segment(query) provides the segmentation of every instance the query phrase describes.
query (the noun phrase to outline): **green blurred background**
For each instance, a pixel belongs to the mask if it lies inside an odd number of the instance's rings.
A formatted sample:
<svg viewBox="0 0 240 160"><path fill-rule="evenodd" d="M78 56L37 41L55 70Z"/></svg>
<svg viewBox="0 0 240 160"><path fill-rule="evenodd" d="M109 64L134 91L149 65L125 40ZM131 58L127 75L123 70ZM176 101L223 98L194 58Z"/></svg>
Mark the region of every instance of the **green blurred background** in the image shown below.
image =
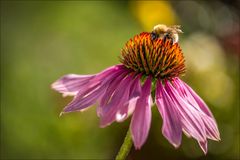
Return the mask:
<svg viewBox="0 0 240 160"><path fill-rule="evenodd" d="M186 159L239 159L239 59L240 55L239 42L239 6L237 1L181 1L156 1L152 2L146 1L115 2L93 1L48 1L37 2L25 1L1 1L1 159L112 159L116 154L121 144L129 125L129 119L122 123L115 123L106 128L99 128L99 120L96 115L96 108L92 107L83 113L72 113L59 117L62 108L70 101L71 97L64 98L50 88L51 83L63 75L68 73L85 74L94 74L108 67L119 63L118 58L121 49L126 41L133 36L143 31L151 31L152 27L159 23L170 24L181 24L184 32L180 37L180 43L186 59L187 73L183 78L209 105L218 123L222 140L219 142L209 141L209 152L205 157L196 141L183 136L183 142L179 149L175 150L173 146L163 137L161 132L162 120L156 108L152 108L153 115L150 133L147 142L139 152L132 149L128 158L132 160L161 159L181 160Z"/></svg>

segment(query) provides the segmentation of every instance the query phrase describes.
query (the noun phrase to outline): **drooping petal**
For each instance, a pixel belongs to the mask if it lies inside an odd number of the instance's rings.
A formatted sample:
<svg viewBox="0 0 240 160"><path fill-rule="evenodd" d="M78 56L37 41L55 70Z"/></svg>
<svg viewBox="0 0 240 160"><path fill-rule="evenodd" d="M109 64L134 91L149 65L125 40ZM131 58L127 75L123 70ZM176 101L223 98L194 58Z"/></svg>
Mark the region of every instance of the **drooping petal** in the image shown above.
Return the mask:
<svg viewBox="0 0 240 160"><path fill-rule="evenodd" d="M116 120L117 122L121 122L128 118L128 116L130 116L133 112L136 106L136 103L141 94L141 85L140 76L137 76L133 83L133 84L130 90L129 98L122 107L121 105L119 109L117 112L116 116Z"/></svg>
<svg viewBox="0 0 240 160"><path fill-rule="evenodd" d="M116 114L119 108L124 105L125 102L129 99L129 95L131 86L134 81L133 82L133 77L132 75L128 75L127 77L120 82L116 88L116 89L113 94L109 103L102 107L102 113L100 116L101 121L100 122L100 126L103 127L104 127L110 124L114 121L116 120Z"/></svg>
<svg viewBox="0 0 240 160"><path fill-rule="evenodd" d="M94 87L100 83L102 79L113 72L120 71L124 69L123 65L116 65L111 67L110 67L97 74L93 75L85 75L69 74L62 77L53 83L51 86L53 89L63 94L63 96L76 96L79 92L80 91L84 92L87 89L91 87Z"/></svg>
<svg viewBox="0 0 240 160"><path fill-rule="evenodd" d="M220 134L215 120L207 115L202 113L200 113L205 126L207 138L217 141L221 140L220 139Z"/></svg>
<svg viewBox="0 0 240 160"><path fill-rule="evenodd" d="M207 141L199 141L199 143L198 141L199 145L203 151L205 155L207 154L208 146Z"/></svg>
<svg viewBox="0 0 240 160"><path fill-rule="evenodd" d="M120 83L125 77L127 74L127 72L122 72L122 74L120 74L117 78L112 81L104 94L100 100L100 103L97 108L97 114L99 117L103 116L103 107L107 105L109 102L109 101L111 98L117 87Z"/></svg>
<svg viewBox="0 0 240 160"><path fill-rule="evenodd" d="M63 96L75 96L80 89L89 82L89 80L95 77L95 75L83 75L69 74L62 77L53 83L51 86L53 89L63 94Z"/></svg>
<svg viewBox="0 0 240 160"><path fill-rule="evenodd" d="M188 103L194 107L198 110L200 110L200 108L198 108L198 105L192 96L185 88L183 84L184 83L180 83L183 82L179 80L181 79L175 78L172 80L172 83L175 88L179 94L183 99L184 101L185 99L186 103Z"/></svg>
<svg viewBox="0 0 240 160"><path fill-rule="evenodd" d="M178 86L179 90L183 92L184 93L183 96L188 99L190 103L196 104L198 104L194 106L199 106L200 109L206 114L211 117L213 117L213 115L210 110L207 106L205 102L200 98L196 92L195 93L191 87L190 87L184 82L180 79L179 78L175 78L173 82L175 84Z"/></svg>
<svg viewBox="0 0 240 160"><path fill-rule="evenodd" d="M163 119L163 123L162 130L163 135L165 136L167 140L177 148L181 143L182 134L182 130L181 119L175 104L174 104L172 100L169 96L165 89L164 89L160 80L157 81L156 96L156 103L159 111Z"/></svg>
<svg viewBox="0 0 240 160"><path fill-rule="evenodd" d="M66 106L63 110L63 113L77 111L81 111L86 108L94 104L95 104L98 99L105 91L107 86L103 86L99 87L98 85L97 89L96 89L90 93L90 94L85 97L79 98L81 97L78 97L74 98L72 102Z"/></svg>
<svg viewBox="0 0 240 160"><path fill-rule="evenodd" d="M204 123L198 111L198 110L185 101L184 100L180 95L176 89L168 82L166 80L165 87L165 88L167 92L172 99L176 106L179 111L181 118L182 125L183 129L187 134L201 142L206 141L206 132Z"/></svg>
<svg viewBox="0 0 240 160"><path fill-rule="evenodd" d="M83 90L78 91L78 93L70 103L63 109L63 113L66 112L80 111L94 104L98 100L100 99L107 89L110 83L124 71L120 70L117 70L119 71L113 70L111 71L113 72L108 72L104 78L102 75L102 79L98 79L97 75L96 77L97 79L94 78L91 82L89 82L87 86L84 86L86 87L81 89Z"/></svg>
<svg viewBox="0 0 240 160"><path fill-rule="evenodd" d="M149 77L144 84L142 88L142 93L140 97L137 102L136 107L134 111L130 126L131 128L132 140L133 138L134 145L136 149L140 149L143 144L144 144L147 138L149 132L151 121L151 107L152 103L151 94L151 77Z"/></svg>
<svg viewBox="0 0 240 160"><path fill-rule="evenodd" d="M217 124L211 112L207 106L201 98L185 83L178 78L176 78L173 82L177 87L178 88L176 89L185 94L182 95L184 99L186 99L189 104L190 104L198 110L203 122L204 122L205 127L207 136L207 138L214 140L220 140L220 134L218 129Z"/></svg>
<svg viewBox="0 0 240 160"><path fill-rule="evenodd" d="M112 66L108 68L97 74L95 79L93 80L98 81L96 80L100 81L104 80L109 74L112 74L119 71L121 72L126 71L126 68L122 65L114 65L116 66Z"/></svg>

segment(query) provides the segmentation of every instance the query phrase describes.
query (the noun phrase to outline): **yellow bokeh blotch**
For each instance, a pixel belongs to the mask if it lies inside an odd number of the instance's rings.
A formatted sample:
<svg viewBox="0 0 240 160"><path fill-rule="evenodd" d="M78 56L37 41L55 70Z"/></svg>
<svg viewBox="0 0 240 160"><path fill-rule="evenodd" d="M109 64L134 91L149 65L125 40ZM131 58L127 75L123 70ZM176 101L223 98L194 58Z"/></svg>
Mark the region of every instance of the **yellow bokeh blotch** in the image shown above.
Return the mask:
<svg viewBox="0 0 240 160"><path fill-rule="evenodd" d="M130 8L134 15L141 24L144 29L148 30L152 30L153 26L157 25L158 24L175 25L177 22L177 18L175 13L169 2L165 1L130 1Z"/></svg>

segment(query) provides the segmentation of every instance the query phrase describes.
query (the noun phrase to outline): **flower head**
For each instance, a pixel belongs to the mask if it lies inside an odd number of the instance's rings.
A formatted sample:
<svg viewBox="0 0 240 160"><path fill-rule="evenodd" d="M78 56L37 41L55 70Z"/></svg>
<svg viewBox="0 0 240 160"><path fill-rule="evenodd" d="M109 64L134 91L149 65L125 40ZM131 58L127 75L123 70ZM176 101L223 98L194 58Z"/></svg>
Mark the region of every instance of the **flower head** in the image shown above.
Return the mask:
<svg viewBox="0 0 240 160"><path fill-rule="evenodd" d="M160 39L152 40L152 34L144 32L139 35L134 36L134 38L129 40L126 44L122 51L120 60L125 67L134 71L137 73L141 73L147 76L150 75L155 78L160 79L168 79L173 77L177 77L181 74L185 72L184 58L181 49L177 43L173 44L171 39Z"/></svg>
<svg viewBox="0 0 240 160"><path fill-rule="evenodd" d="M177 33L159 33L163 35L158 35L154 32L144 32L135 36L127 42L121 53L120 60L121 64L110 67L97 74L91 75L80 75L70 74L64 76L52 84L52 88L66 96L70 95L74 97L72 101L63 109L62 113L77 111L82 111L87 108L98 102L97 110L97 114L100 118L100 126L105 127L115 121L120 122L124 121L132 114L131 127L131 132L133 141L136 149L140 149L146 140L149 132L151 121L151 107L155 102L163 120L162 133L171 144L177 148L181 144L182 132L184 132L187 136L195 138L204 152L207 153L207 139L220 140L220 136L216 122L211 112L201 98L185 83L178 77L185 72L184 58L182 51L175 38Z"/></svg>

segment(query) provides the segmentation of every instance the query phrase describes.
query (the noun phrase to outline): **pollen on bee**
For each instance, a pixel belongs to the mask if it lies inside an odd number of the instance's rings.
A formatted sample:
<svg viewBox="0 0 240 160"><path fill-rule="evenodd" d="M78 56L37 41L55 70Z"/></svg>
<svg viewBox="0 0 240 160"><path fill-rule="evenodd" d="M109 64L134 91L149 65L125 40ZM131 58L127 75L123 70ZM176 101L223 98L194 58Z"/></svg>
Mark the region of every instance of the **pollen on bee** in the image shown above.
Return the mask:
<svg viewBox="0 0 240 160"><path fill-rule="evenodd" d="M163 39L157 38L153 40L153 35L147 32L143 32L135 36L127 42L122 50L120 58L121 63L123 63L127 68L131 69L136 72L162 79L168 78L172 78L180 75L185 72L185 67L183 54L181 49L178 43L172 43L172 39Z"/></svg>

